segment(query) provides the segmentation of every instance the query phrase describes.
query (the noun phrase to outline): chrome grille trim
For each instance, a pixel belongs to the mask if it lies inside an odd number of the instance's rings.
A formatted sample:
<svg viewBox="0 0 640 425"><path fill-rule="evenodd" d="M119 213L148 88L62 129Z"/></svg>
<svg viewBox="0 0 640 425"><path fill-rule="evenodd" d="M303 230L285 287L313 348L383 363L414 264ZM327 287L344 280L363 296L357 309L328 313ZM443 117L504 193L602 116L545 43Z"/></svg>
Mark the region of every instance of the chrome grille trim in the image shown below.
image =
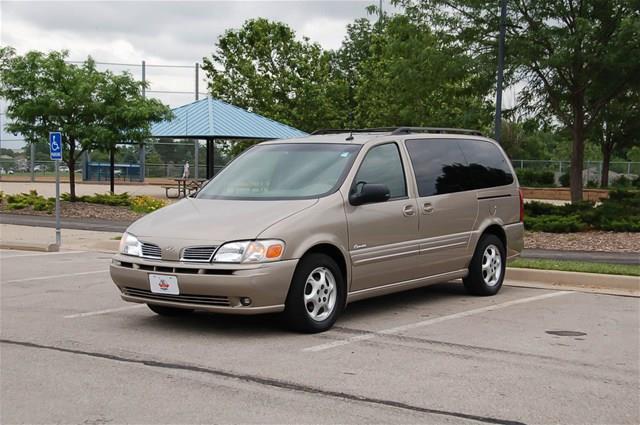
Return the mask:
<svg viewBox="0 0 640 425"><path fill-rule="evenodd" d="M178 295L158 294L153 293L147 290L135 288L126 287L123 291L125 295L133 296L150 300L158 300L171 301L189 304L194 304L218 306L230 306L229 298L225 296L214 296L196 295L182 294Z"/></svg>
<svg viewBox="0 0 640 425"><path fill-rule="evenodd" d="M141 257L159 259L161 258L161 250L159 246L154 244L143 242L141 243L142 249L141 247L142 253Z"/></svg>
<svg viewBox="0 0 640 425"><path fill-rule="evenodd" d="M193 246L184 248L182 252L181 261L190 262L210 262L218 246Z"/></svg>

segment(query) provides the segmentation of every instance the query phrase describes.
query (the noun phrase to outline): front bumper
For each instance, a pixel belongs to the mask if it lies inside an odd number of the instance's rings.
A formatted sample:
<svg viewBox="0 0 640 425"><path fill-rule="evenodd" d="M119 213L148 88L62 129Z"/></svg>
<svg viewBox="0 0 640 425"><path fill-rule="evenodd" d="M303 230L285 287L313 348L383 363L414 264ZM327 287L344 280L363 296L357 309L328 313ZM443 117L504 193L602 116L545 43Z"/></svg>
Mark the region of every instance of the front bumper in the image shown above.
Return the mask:
<svg viewBox="0 0 640 425"><path fill-rule="evenodd" d="M235 314L254 314L276 312L283 310L289 288L298 260L288 260L259 264L230 264L188 263L173 261L152 260L118 254L113 259L110 268L111 278L121 292L122 299L129 302L148 303L172 307L185 308ZM150 292L149 274L165 274L177 277L180 295L155 294ZM241 304L240 300L247 297L251 299L251 303L246 306Z"/></svg>

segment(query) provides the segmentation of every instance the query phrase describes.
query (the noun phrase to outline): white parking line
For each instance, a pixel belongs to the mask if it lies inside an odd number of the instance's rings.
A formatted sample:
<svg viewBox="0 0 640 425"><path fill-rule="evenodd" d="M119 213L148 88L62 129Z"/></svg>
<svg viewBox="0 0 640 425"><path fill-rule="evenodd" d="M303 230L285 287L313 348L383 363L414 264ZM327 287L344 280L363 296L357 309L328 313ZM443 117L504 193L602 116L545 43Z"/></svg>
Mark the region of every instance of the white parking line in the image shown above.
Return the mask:
<svg viewBox="0 0 640 425"><path fill-rule="evenodd" d="M23 257L45 256L62 255L84 253L91 252L89 251L70 251L52 252L32 253L13 255L1 255L7 253L14 253L18 251L12 250L2 250L0 253L0 259L20 258Z"/></svg>
<svg viewBox="0 0 640 425"><path fill-rule="evenodd" d="M72 273L68 274L54 275L37 277L11 280L2 283L8 284L11 283L16 283L29 281L44 280L48 280L66 277L80 276L87 275L104 273L108 273L110 271L107 269L104 270L85 272Z"/></svg>
<svg viewBox="0 0 640 425"><path fill-rule="evenodd" d="M570 291L558 291L551 293L509 301L502 303L448 315L396 327L355 336L346 339L313 346L305 348L301 351L316 352L347 345L359 341L369 340L381 335L394 334L413 329L427 326L446 321L470 316L483 313L503 309L512 306L564 295L571 293Z"/></svg>
<svg viewBox="0 0 640 425"><path fill-rule="evenodd" d="M64 318L70 319L77 318L86 317L105 314L133 309L139 308L145 306L145 304L137 304L135 305L130 305L122 307L102 310L75 314L64 316Z"/></svg>

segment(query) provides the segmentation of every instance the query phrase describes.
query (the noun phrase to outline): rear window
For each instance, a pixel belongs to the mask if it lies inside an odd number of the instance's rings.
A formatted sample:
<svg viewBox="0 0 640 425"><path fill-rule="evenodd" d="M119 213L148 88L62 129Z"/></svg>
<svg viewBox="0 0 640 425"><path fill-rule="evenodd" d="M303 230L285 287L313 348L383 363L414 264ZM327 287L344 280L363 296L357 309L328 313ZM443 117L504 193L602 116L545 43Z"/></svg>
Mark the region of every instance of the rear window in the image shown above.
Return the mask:
<svg viewBox="0 0 640 425"><path fill-rule="evenodd" d="M498 147L489 142L474 140L459 140L458 143L465 157L467 164L466 178L468 190L486 188L507 185L513 183L514 179L511 169L505 157Z"/></svg>
<svg viewBox="0 0 640 425"><path fill-rule="evenodd" d="M514 180L511 170L502 152L493 143L475 140L437 139L407 140L406 145L414 171L418 188L419 196L423 197L506 185L511 184Z"/></svg>

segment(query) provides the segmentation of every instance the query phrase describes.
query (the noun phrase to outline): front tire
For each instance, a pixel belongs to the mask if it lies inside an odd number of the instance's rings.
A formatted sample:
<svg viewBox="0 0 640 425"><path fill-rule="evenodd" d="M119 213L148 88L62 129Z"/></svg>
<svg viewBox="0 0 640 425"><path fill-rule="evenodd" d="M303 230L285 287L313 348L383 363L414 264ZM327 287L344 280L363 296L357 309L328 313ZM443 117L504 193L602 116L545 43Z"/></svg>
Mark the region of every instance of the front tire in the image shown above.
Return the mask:
<svg viewBox="0 0 640 425"><path fill-rule="evenodd" d="M339 267L331 257L320 253L314 253L303 257L298 265L294 274L286 302L284 316L287 326L294 330L307 333L314 333L326 331L332 327L344 306L346 297L346 290L345 279Z"/></svg>
<svg viewBox="0 0 640 425"><path fill-rule="evenodd" d="M487 234L482 236L478 243L473 257L469 267L469 275L463 279L464 285L468 292L475 295L487 296L494 295L500 290L504 279L506 267L506 261L505 248L503 242L496 236L492 234Z"/></svg>
<svg viewBox="0 0 640 425"><path fill-rule="evenodd" d="M171 317L180 316L192 313L194 311L191 309L185 309L172 307L164 306L153 304L147 304L150 310L159 315Z"/></svg>

